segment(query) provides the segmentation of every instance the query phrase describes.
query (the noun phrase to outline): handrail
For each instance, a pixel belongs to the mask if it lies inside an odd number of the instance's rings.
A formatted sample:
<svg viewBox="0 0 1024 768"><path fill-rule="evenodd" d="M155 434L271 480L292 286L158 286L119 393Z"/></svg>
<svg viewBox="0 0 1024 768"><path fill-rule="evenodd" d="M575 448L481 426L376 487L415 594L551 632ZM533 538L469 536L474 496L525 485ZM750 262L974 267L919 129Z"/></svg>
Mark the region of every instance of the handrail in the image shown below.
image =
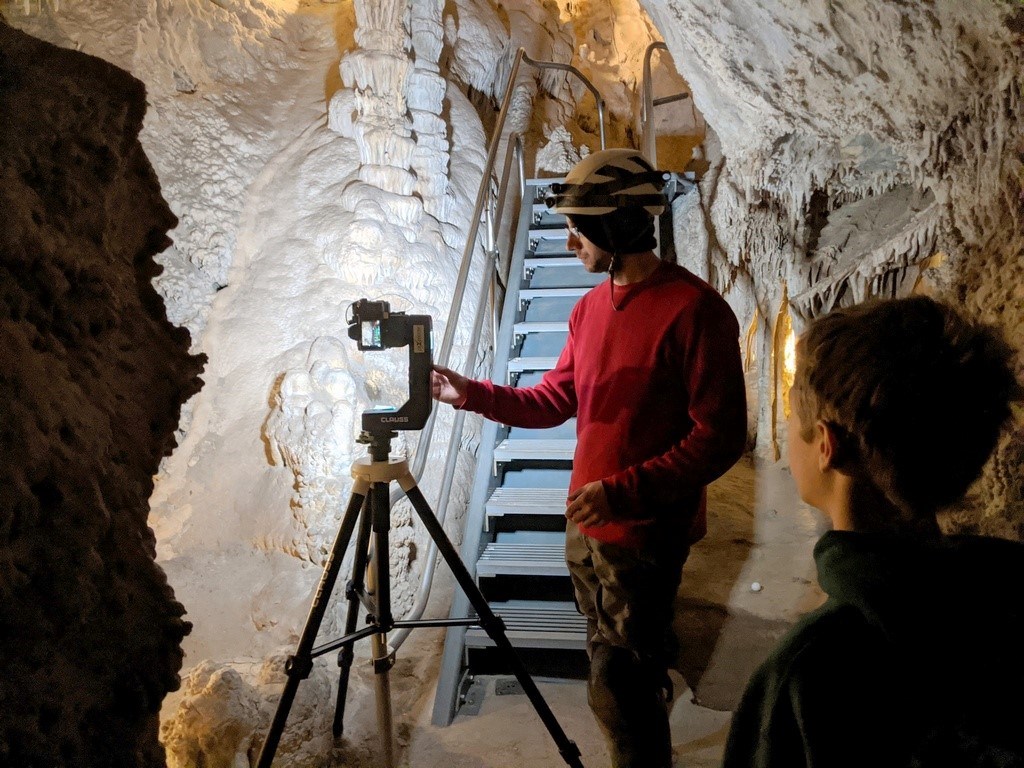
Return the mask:
<svg viewBox="0 0 1024 768"><path fill-rule="evenodd" d="M510 176L510 171L513 157L517 157L520 199L525 198L525 166L522 137L516 132L509 137L496 207L496 217L488 216L487 262L484 269L495 274L491 280L482 280L477 302L469 347L470 351L463 374L469 376L473 374L482 328L485 304L489 297L492 307L495 303L494 284L498 271L504 271L507 280L507 269L499 268L495 234L499 229ZM443 525L452 488L452 484L459 454L466 412L458 409L455 416L444 469L438 503L438 520ZM437 562L435 542L431 541L428 547L425 564L414 605L409 614L409 618L419 619L425 610ZM390 645L397 650L406 639L411 630L403 627L393 634Z"/></svg>
<svg viewBox="0 0 1024 768"><path fill-rule="evenodd" d="M541 69L556 69L574 73L595 96L599 115L601 149L605 149L604 101L592 83L577 69L570 65L534 60L527 55L524 48L519 48L514 58L499 113L496 121L475 202L443 339L436 359L439 364L446 366L454 343L454 337L480 228L491 186L491 178L521 61ZM491 291L492 305L496 305L492 279L488 280L486 275L497 267L498 253L495 242L502 218L513 156L517 156L520 198L525 198L525 163L522 137L514 132L509 138L497 202L493 215L491 207L486 209L488 223L486 257L464 374L471 377L475 367L488 291ZM443 525L461 444L466 412L459 410L455 416L448 447L436 513L439 523ZM425 564L414 604L405 619L414 620L421 617L426 608L437 558L436 542L430 541L425 558ZM431 442L438 408L435 404L419 437L410 471L417 481L422 475ZM411 630L403 627L389 637L389 643L395 651L405 642ZM391 491L391 505L402 497L401 488Z"/></svg>
<svg viewBox="0 0 1024 768"><path fill-rule="evenodd" d="M576 75L590 92L594 95L599 115L599 130L601 149L605 150L606 146L604 122L604 101L597 89L581 71L571 65L554 62L537 61L525 54L525 50L521 48L523 59L529 64L541 69L552 69L566 71Z"/></svg>
<svg viewBox="0 0 1024 768"><path fill-rule="evenodd" d="M514 82L518 74L520 61L526 52L521 47L515 57L492 137L470 223L471 229L467 235L459 271L441 345L436 358L438 364L447 365L453 343L458 318L462 308L462 301L472 263L472 258L479 232L480 222L501 135L510 105ZM437 410L434 406L418 438L410 472L417 481L422 475L433 434ZM403 495L400 489L394 489L391 495L391 504Z"/></svg>
<svg viewBox="0 0 1024 768"><path fill-rule="evenodd" d="M526 197L525 154L523 139L519 133L515 133L510 136L506 149L506 155L495 207L496 217L493 224L493 232L500 232L502 220L504 213L509 182L513 159L517 161L516 167L519 184L519 197L522 202ZM507 290L509 282L510 257L504 265L496 258L497 273L495 277ZM492 327L496 329L498 317L500 313L500 303L493 300L492 305L495 315L492 319ZM491 247L496 247L493 241Z"/></svg>
<svg viewBox="0 0 1024 768"><path fill-rule="evenodd" d="M447 365L454 342L457 321L462 309L462 302L471 267L485 201L490 189L490 180L501 136L508 113L520 63L525 55L525 49L519 48L514 58L499 113L495 124L470 222L470 230L467 236L442 343L436 358L438 364ZM412 477L418 481L424 469L438 409L435 404L419 437L411 469ZM406 619L417 619L422 615L430 589L430 582L421 577L416 603ZM395 633L392 645L396 650L408 636L408 631L399 630ZM427 563L436 560L436 546L432 542L428 552ZM392 491L390 499L392 506L402 494L400 488ZM461 436L457 439L453 430L449 446L449 455L453 445L461 441ZM441 522L447 510L438 510L438 517Z"/></svg>
<svg viewBox="0 0 1024 768"><path fill-rule="evenodd" d="M651 59L654 51L659 49L669 51L667 44L660 41L654 41L647 47L644 57L641 114L641 133L644 156L657 168L656 135L650 124L654 106L659 106L688 98L690 94L683 92L654 99L651 66Z"/></svg>

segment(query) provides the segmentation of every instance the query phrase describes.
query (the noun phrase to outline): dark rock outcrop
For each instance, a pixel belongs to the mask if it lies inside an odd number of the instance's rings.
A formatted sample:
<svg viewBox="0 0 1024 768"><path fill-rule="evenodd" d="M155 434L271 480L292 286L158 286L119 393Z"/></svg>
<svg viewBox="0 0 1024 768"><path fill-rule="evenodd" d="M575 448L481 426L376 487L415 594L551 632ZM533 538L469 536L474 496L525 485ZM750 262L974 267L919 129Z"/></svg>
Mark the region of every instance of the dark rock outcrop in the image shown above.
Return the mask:
<svg viewBox="0 0 1024 768"><path fill-rule="evenodd" d="M14 766L154 766L166 763L157 737L158 713L164 696L179 685L182 639L191 627L155 559L154 537L147 525L148 501L160 459L171 449L182 403L199 389L202 358L190 355L188 333L171 325L150 279L160 270L153 257L169 243L167 233L176 223L138 139L146 106L144 86L127 73L103 61L36 40L0 22L0 532L0 764Z"/></svg>

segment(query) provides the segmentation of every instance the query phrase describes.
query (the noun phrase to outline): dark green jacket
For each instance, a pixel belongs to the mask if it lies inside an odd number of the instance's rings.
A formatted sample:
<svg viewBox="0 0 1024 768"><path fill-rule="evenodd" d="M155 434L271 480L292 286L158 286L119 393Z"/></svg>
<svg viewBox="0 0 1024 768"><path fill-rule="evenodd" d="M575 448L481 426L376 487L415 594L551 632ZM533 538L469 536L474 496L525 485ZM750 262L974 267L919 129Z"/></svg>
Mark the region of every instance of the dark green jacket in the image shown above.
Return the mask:
<svg viewBox="0 0 1024 768"><path fill-rule="evenodd" d="M910 766L1024 766L1024 544L983 537L948 537L931 544L896 536L831 531L821 538L814 551L820 584L829 597L822 607L804 617L787 635L751 679L733 720L724 757L724 767L823 768Z"/></svg>

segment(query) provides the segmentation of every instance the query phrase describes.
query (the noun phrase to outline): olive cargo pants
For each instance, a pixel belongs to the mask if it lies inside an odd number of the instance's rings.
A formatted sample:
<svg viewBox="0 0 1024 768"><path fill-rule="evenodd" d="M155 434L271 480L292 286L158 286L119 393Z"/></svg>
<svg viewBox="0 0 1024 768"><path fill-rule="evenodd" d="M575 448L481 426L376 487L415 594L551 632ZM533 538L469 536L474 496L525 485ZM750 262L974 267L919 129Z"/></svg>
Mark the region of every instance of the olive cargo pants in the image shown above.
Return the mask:
<svg viewBox="0 0 1024 768"><path fill-rule="evenodd" d="M587 649L591 664L588 687L588 702L605 736L614 768L670 768L672 760L666 694L668 665L675 659L676 643L671 631L674 604L689 546L683 539L660 540L650 549L636 550L584 537L573 522L567 521L566 556L578 608L588 621Z"/></svg>

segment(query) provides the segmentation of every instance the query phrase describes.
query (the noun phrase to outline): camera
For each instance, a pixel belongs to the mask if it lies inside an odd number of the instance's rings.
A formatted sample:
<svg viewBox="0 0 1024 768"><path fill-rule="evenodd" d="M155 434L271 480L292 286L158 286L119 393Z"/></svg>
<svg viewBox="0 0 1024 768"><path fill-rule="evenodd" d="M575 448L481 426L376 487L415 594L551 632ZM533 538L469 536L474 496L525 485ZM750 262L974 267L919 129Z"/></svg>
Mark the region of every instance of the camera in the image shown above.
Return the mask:
<svg viewBox="0 0 1024 768"><path fill-rule="evenodd" d="M409 381L408 385L409 399L400 407L387 406L370 409L362 413L362 431L372 433L395 430L421 430L428 419L432 405L431 392L432 346L432 321L429 315L408 315L402 312L392 312L388 302L360 299L349 306L348 333L362 351L378 351L409 346Z"/></svg>

